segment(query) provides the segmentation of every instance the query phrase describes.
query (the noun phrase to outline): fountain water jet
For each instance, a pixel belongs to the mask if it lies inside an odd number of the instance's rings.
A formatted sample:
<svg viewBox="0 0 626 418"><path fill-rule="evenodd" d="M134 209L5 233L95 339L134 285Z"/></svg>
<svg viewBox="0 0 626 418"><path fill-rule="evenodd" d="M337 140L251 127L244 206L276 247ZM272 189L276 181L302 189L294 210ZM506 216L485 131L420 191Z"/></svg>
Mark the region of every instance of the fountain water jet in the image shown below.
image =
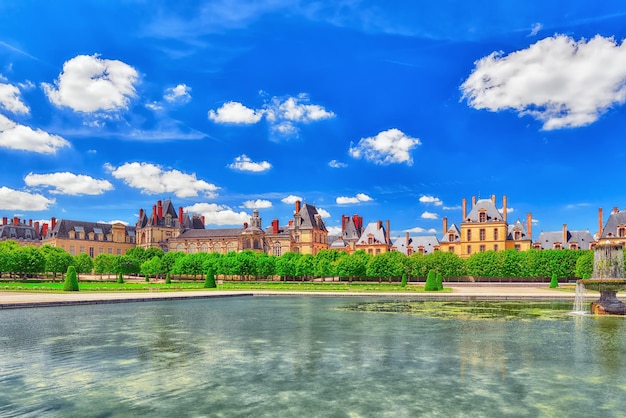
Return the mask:
<svg viewBox="0 0 626 418"><path fill-rule="evenodd" d="M594 270L592 279L582 279L577 281L577 284L581 284L587 289L596 290L600 292L600 299L591 304L591 312L595 314L603 314L626 315L626 306L616 296L617 292L621 290L626 290L626 280L624 277L624 260L622 244L608 243L598 244L594 249Z"/></svg>

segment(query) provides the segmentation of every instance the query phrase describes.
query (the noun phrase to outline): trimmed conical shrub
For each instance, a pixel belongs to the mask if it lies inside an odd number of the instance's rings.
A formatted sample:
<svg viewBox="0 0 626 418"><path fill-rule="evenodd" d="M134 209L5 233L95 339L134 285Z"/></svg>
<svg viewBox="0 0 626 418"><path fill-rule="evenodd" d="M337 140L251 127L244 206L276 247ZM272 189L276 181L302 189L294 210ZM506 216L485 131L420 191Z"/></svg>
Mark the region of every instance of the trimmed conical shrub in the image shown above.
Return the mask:
<svg viewBox="0 0 626 418"><path fill-rule="evenodd" d="M165 281L165 284L171 284L170 274L168 273L167 273Z"/></svg>
<svg viewBox="0 0 626 418"><path fill-rule="evenodd" d="M557 275L554 273L553 272L550 284L550 288L554 288L558 287L558 282Z"/></svg>
<svg viewBox="0 0 626 418"><path fill-rule="evenodd" d="M74 266L69 266L66 273L63 290L66 291L79 291L78 279L77 278L76 270Z"/></svg>
<svg viewBox="0 0 626 418"><path fill-rule="evenodd" d="M434 270L429 270L426 281L425 286L425 290L428 291L437 291L438 289L436 281L436 275Z"/></svg>
<svg viewBox="0 0 626 418"><path fill-rule="evenodd" d="M216 288L217 286L215 280L214 274L212 270L211 269L208 273L207 271L206 279L203 287L206 288Z"/></svg>
<svg viewBox="0 0 626 418"><path fill-rule="evenodd" d="M436 280L437 290L440 291L444 289L443 286L443 278L441 273L437 273L436 276Z"/></svg>
<svg viewBox="0 0 626 418"><path fill-rule="evenodd" d="M121 272L118 274L117 283L123 284L124 282L123 274Z"/></svg>
<svg viewBox="0 0 626 418"><path fill-rule="evenodd" d="M407 276L408 275L404 274L402 276L401 286L404 287L406 287L407 283L408 279L407 281Z"/></svg>

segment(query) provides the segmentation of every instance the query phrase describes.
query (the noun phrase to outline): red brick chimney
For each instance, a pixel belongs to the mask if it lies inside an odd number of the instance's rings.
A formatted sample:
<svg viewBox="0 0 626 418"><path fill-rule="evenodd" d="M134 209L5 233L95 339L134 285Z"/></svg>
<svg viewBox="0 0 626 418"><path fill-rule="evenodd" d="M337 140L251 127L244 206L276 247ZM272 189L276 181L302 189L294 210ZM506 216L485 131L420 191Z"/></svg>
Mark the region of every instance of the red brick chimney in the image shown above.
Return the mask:
<svg viewBox="0 0 626 418"><path fill-rule="evenodd" d="M405 247L407 251L408 254L409 242L409 233L407 230L405 237Z"/></svg>
<svg viewBox="0 0 626 418"><path fill-rule="evenodd" d="M390 221L388 220L386 220L386 242L387 244L391 244L390 237Z"/></svg>
<svg viewBox="0 0 626 418"><path fill-rule="evenodd" d="M600 208L598 210L598 217L599 227L598 238L602 236L603 230L603 210L604 209Z"/></svg>
<svg viewBox="0 0 626 418"><path fill-rule="evenodd" d="M615 214L618 213L619 210L618 207L614 207L613 209L613 213Z"/></svg>
<svg viewBox="0 0 626 418"><path fill-rule="evenodd" d="M301 202L302 201L298 200L295 203L295 212L298 213L300 212L301 208Z"/></svg>
<svg viewBox="0 0 626 418"><path fill-rule="evenodd" d="M527 233L528 237L531 241L532 243L532 215L533 214L529 213L527 215Z"/></svg>
<svg viewBox="0 0 626 418"><path fill-rule="evenodd" d="M8 221L8 218L7 217L3 217L2 220L2 225L7 225Z"/></svg>
<svg viewBox="0 0 626 418"><path fill-rule="evenodd" d="M34 229L35 229L37 234L40 234L39 222L37 221L35 221L34 224Z"/></svg>
<svg viewBox="0 0 626 418"><path fill-rule="evenodd" d="M278 234L279 226L279 221L278 219L274 219L272 222L272 233L274 234Z"/></svg>
<svg viewBox="0 0 626 418"><path fill-rule="evenodd" d="M448 221L447 217L443 217L443 234L446 234L448 230Z"/></svg>
<svg viewBox="0 0 626 418"><path fill-rule="evenodd" d="M183 210L183 206L179 207L179 211L178 218L180 226L183 226L183 217L184 215Z"/></svg>
<svg viewBox="0 0 626 418"><path fill-rule="evenodd" d="M507 199L506 195L503 195L503 219L506 223L507 219Z"/></svg>
<svg viewBox="0 0 626 418"><path fill-rule="evenodd" d="M157 206L155 205L153 205L152 214L153 224L156 225L157 225L157 219L158 221L157 214Z"/></svg>
<svg viewBox="0 0 626 418"><path fill-rule="evenodd" d="M205 224L205 217L206 216L202 215L200 217L203 227Z"/></svg>
<svg viewBox="0 0 626 418"><path fill-rule="evenodd" d="M562 230L563 234L563 245L565 245L566 244L568 240L567 239L567 224L563 224Z"/></svg>
<svg viewBox="0 0 626 418"><path fill-rule="evenodd" d="M157 213L160 220L163 216L163 212L162 201L160 200L158 200L157 205L158 205L157 208L158 210Z"/></svg>
<svg viewBox="0 0 626 418"><path fill-rule="evenodd" d="M462 220L460 221L464 222L467 216L467 200L468 199L464 198L462 200Z"/></svg>
<svg viewBox="0 0 626 418"><path fill-rule="evenodd" d="M41 231L42 237L46 237L48 232L48 224L46 223L44 223L42 227L42 233Z"/></svg>
<svg viewBox="0 0 626 418"><path fill-rule="evenodd" d="M383 221L379 220L377 222L377 230L380 230L382 227L382 222Z"/></svg>
<svg viewBox="0 0 626 418"><path fill-rule="evenodd" d="M54 217L52 217L51 220L51 224L50 229L54 229L55 228L57 219Z"/></svg>
<svg viewBox="0 0 626 418"><path fill-rule="evenodd" d="M349 217L342 214L341 231L342 235L344 233L346 226L350 218Z"/></svg>
<svg viewBox="0 0 626 418"><path fill-rule="evenodd" d="M141 220L143 218L144 214L144 210L142 209L140 209L139 212L139 220Z"/></svg>
<svg viewBox="0 0 626 418"><path fill-rule="evenodd" d="M13 222L13 223L15 226L19 225L19 219L18 217L14 217Z"/></svg>

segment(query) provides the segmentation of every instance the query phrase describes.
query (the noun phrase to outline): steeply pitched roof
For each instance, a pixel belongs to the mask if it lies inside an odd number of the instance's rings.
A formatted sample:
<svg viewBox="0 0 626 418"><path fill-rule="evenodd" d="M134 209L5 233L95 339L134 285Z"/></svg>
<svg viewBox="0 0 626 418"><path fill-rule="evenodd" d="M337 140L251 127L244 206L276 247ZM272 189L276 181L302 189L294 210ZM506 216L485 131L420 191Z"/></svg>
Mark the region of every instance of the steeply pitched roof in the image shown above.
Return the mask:
<svg viewBox="0 0 626 418"><path fill-rule="evenodd" d="M569 231L568 229L567 234L566 241L563 240L563 231L541 232L535 243L540 245L542 249L553 249L556 243L561 243L564 248L569 248L569 243L576 243L580 249L590 249L590 245L594 240L592 235L587 231Z"/></svg>
<svg viewBox="0 0 626 418"><path fill-rule="evenodd" d="M294 217L294 222L297 222L299 217L299 223L298 227L304 229L318 229L323 231L327 231L324 223L315 206L306 203L302 204L302 205L298 214L299 216Z"/></svg>
<svg viewBox="0 0 626 418"><path fill-rule="evenodd" d="M360 231L358 231L356 227L352 218L348 218L348 219L344 228L343 229L341 236L342 239L350 241L351 240L358 240L360 237Z"/></svg>
<svg viewBox="0 0 626 418"><path fill-rule="evenodd" d="M618 227L621 225L626 225L626 209L621 211L611 213L602 232L601 238L615 237L618 236Z"/></svg>
<svg viewBox="0 0 626 418"><path fill-rule="evenodd" d="M507 240L515 240L515 231L518 230L521 232L521 237L517 240L526 240L531 238L527 235L527 230L520 220L518 220L514 223L508 225L508 231Z"/></svg>
<svg viewBox="0 0 626 418"><path fill-rule="evenodd" d="M0 240L36 241L40 239L38 232L34 227L24 223L19 223L16 225L14 224L0 225Z"/></svg>
<svg viewBox="0 0 626 418"><path fill-rule="evenodd" d="M187 230L182 233L176 238L171 240L196 239L214 239L224 237L232 238L233 237L239 237L242 233L244 229L242 228L217 228L215 229L191 229Z"/></svg>
<svg viewBox="0 0 626 418"><path fill-rule="evenodd" d="M486 222L499 222L503 221L503 217L499 210L496 207L495 203L490 199L479 199L476 203L472 208L470 212L467 216L467 219L463 219L463 222L479 222L479 214L483 209L486 213Z"/></svg>
<svg viewBox="0 0 626 418"><path fill-rule="evenodd" d="M89 233L95 233L96 229L101 230L104 235L111 234L113 226L112 224L81 221L69 220L62 219L57 221L54 228L49 230L46 238L69 238L69 231L81 232L81 228L87 237ZM126 235L134 237L136 228L133 226L124 226Z"/></svg>
<svg viewBox="0 0 626 418"><path fill-rule="evenodd" d="M390 245L392 243L388 243L386 237L386 232L384 226L382 226L382 222L370 222L367 226L359 239L356 243L356 245L369 245L369 236L371 235L373 238L373 244L386 244Z"/></svg>
<svg viewBox="0 0 626 418"><path fill-rule="evenodd" d="M447 242L445 243L454 242L460 242L460 231L456 224L452 224L448 229L448 231L444 231L443 237L442 238L440 242ZM449 236L451 230L455 235L455 239L452 241L449 240Z"/></svg>
<svg viewBox="0 0 626 418"><path fill-rule="evenodd" d="M412 237L409 237L409 245L414 253L418 253L421 246L424 250L424 254L429 254L434 252L435 248L439 246L439 241L436 236L416 236ZM401 237L394 240L393 245L397 251L401 252L406 255L408 253L406 243L406 237Z"/></svg>

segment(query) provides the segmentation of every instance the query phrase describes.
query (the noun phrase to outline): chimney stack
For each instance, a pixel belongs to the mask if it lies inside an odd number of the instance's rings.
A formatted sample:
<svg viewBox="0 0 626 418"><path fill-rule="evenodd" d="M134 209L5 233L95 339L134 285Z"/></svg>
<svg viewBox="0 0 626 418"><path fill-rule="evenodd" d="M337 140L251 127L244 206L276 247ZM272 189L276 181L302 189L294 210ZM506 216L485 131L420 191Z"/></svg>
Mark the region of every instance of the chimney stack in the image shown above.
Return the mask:
<svg viewBox="0 0 626 418"><path fill-rule="evenodd" d="M476 204L476 196L472 196L472 210Z"/></svg>
<svg viewBox="0 0 626 418"><path fill-rule="evenodd" d="M52 217L51 220L51 224L50 229L54 229L55 228L57 219L54 217Z"/></svg>
<svg viewBox="0 0 626 418"><path fill-rule="evenodd" d="M203 215L201 215L200 218L201 221L203 226L205 226L205 216Z"/></svg>
<svg viewBox="0 0 626 418"><path fill-rule="evenodd" d="M13 223L15 226L19 225L19 219L18 217L14 217L13 222Z"/></svg>
<svg viewBox="0 0 626 418"><path fill-rule="evenodd" d="M274 234L278 234L279 226L279 221L278 219L274 219L272 222L272 233Z"/></svg>
<svg viewBox="0 0 626 418"><path fill-rule="evenodd" d="M615 214L618 213L619 210L618 207L614 207L613 209L613 213Z"/></svg>
<svg viewBox="0 0 626 418"><path fill-rule="evenodd" d="M8 221L8 218L7 217L3 217L2 219L2 223L3 225L7 225Z"/></svg>
<svg viewBox="0 0 626 418"><path fill-rule="evenodd" d="M300 212L301 208L301 202L302 201L298 200L295 203L295 212L298 213Z"/></svg>
<svg viewBox="0 0 626 418"><path fill-rule="evenodd" d="M447 217L443 217L443 228L442 235L443 233L444 237L448 230L448 221Z"/></svg>
<svg viewBox="0 0 626 418"><path fill-rule="evenodd" d="M563 241L562 239L563 246L567 243L567 224L563 224L562 233L563 231Z"/></svg>
<svg viewBox="0 0 626 418"><path fill-rule="evenodd" d="M182 206L180 207L179 208L179 214L178 216L179 224L182 228L183 224L183 215L184 215Z"/></svg>
<svg viewBox="0 0 626 418"><path fill-rule="evenodd" d="M386 220L386 242L387 244L391 244L390 237L390 221L388 220Z"/></svg>
<svg viewBox="0 0 626 418"><path fill-rule="evenodd" d="M139 220L141 220L143 218L144 214L144 210L142 209L140 209L139 212Z"/></svg>
<svg viewBox="0 0 626 418"><path fill-rule="evenodd" d="M380 230L382 227L382 222L383 221L379 220L377 222L377 230Z"/></svg>
<svg viewBox="0 0 626 418"><path fill-rule="evenodd" d="M42 230L41 234L44 239L47 235L48 231L48 224L46 223L44 223L42 227Z"/></svg>
<svg viewBox="0 0 626 418"><path fill-rule="evenodd" d="M160 200L158 200L157 205L158 203L157 209L158 207L158 216L160 220L163 216L163 212L162 201Z"/></svg>
<svg viewBox="0 0 626 418"><path fill-rule="evenodd" d="M531 241L532 243L532 215L533 214L529 213L527 215L527 235L528 237Z"/></svg>
<svg viewBox="0 0 626 418"><path fill-rule="evenodd" d="M598 217L599 227L598 238L600 238L602 236L603 232L603 210L604 209L600 208L598 210Z"/></svg>
<svg viewBox="0 0 626 418"><path fill-rule="evenodd" d="M153 220L153 224L156 225L157 225L158 218L157 217L157 206L155 205L153 205L152 216Z"/></svg>
<svg viewBox="0 0 626 418"><path fill-rule="evenodd" d="M507 219L507 199L506 195L503 195L503 219L506 223Z"/></svg>
<svg viewBox="0 0 626 418"><path fill-rule="evenodd" d="M248 223L246 222L243 223L243 228L246 229L248 228Z"/></svg>
<svg viewBox="0 0 626 418"><path fill-rule="evenodd" d="M39 235L41 231L40 232L39 223L40 222L36 221L34 223L34 229L36 230L36 234Z"/></svg>
<svg viewBox="0 0 626 418"><path fill-rule="evenodd" d="M341 232L343 234L345 231L346 226L349 221L349 216L346 216L342 214Z"/></svg>
<svg viewBox="0 0 626 418"><path fill-rule="evenodd" d="M492 203L496 204L496 196L497 195L493 194L492 193L491 198Z"/></svg>

